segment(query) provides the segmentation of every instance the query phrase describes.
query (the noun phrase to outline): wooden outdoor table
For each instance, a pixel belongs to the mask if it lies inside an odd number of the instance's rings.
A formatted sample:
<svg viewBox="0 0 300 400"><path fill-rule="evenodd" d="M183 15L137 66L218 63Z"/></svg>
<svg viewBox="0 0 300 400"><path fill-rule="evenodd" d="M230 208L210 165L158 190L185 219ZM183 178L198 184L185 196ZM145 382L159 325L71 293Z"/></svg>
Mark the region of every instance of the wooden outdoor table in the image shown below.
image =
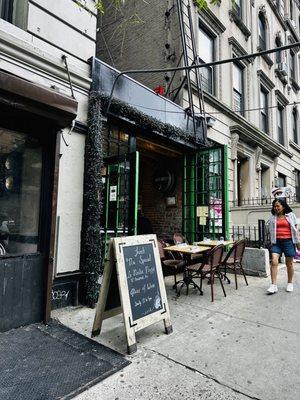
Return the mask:
<svg viewBox="0 0 300 400"><path fill-rule="evenodd" d="M207 246L187 245L172 245L174 246L169 246L164 248L165 251L169 251L173 252L182 253L185 259L187 266L190 261L193 254L198 254L206 252L210 250L211 250L211 246ZM201 294L201 292L200 287L190 278L192 277L187 276L185 269L183 273L183 278L182 280L177 282L177 284L181 284L180 289L177 291L177 295L179 298L181 290L184 285L187 287L187 295L188 293L188 288L191 283L194 287L199 289Z"/></svg>
<svg viewBox="0 0 300 400"><path fill-rule="evenodd" d="M200 245L196 244L198 245L185 245L187 246L178 245L168 246L164 248L165 251L169 251L183 253L181 254L187 255L198 254L207 251L211 249L211 245L206 246L204 245Z"/></svg>
<svg viewBox="0 0 300 400"><path fill-rule="evenodd" d="M197 246L204 246L214 247L220 244L224 244L222 245L226 246L234 244L234 241L232 240L221 241L215 240L211 240L209 241L203 241L197 242Z"/></svg>

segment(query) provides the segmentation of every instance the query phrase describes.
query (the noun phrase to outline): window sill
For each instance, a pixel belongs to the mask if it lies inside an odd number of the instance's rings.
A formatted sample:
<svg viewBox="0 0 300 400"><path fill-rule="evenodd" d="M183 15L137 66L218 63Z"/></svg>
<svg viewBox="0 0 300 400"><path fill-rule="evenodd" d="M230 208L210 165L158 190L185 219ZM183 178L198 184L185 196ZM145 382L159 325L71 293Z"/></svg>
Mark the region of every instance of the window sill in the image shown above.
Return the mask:
<svg viewBox="0 0 300 400"><path fill-rule="evenodd" d="M293 20L292 21L290 17L286 17L285 21L290 30L290 31L292 34L294 38L298 43L299 40L299 35L296 29L296 25L294 21Z"/></svg>
<svg viewBox="0 0 300 400"><path fill-rule="evenodd" d="M244 35L246 40L251 36L251 32L250 31L246 26L239 15L237 14L235 10L231 9L230 11L229 9L229 14L230 20L235 22L235 24L239 27L241 31Z"/></svg>
<svg viewBox="0 0 300 400"><path fill-rule="evenodd" d="M265 60L269 67L270 69L271 67L274 63L272 59L271 59L269 55L265 54L264 53L261 57ZM258 45L257 49L260 53L260 51L264 51L268 49L263 49L259 46Z"/></svg>
<svg viewBox="0 0 300 400"><path fill-rule="evenodd" d="M300 153L300 146L297 142L296 144L293 140L290 140L289 143L290 147L292 147L292 148Z"/></svg>
<svg viewBox="0 0 300 400"><path fill-rule="evenodd" d="M275 72L278 79L285 85L288 83L288 78L286 74L281 70L276 69Z"/></svg>

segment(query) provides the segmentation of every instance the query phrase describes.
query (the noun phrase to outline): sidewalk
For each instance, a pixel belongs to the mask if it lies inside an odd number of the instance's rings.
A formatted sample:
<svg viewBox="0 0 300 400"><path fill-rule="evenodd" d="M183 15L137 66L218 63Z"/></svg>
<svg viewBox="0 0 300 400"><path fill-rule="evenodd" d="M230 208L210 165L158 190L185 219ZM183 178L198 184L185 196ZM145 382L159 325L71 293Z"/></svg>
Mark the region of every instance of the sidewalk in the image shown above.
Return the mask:
<svg viewBox="0 0 300 400"><path fill-rule="evenodd" d="M132 399L155 400L180 399L223 400L250 399L273 400L288 400L300 398L300 263L295 266L295 284L293 293L286 293L286 272L283 265L279 272L279 293L268 297L265 292L269 284L269 278L248 277L249 287L246 286L242 276L238 277L239 289L235 291L233 279L231 284L225 286L227 297L225 298L218 283L215 286L215 303L210 302L210 287L204 284L204 297L192 289L187 297L184 290L178 299L174 294L172 277L165 279L174 333L165 336L162 322L137 333L138 352L128 357L132 364L76 397L76 400L124 400ZM75 330L90 337L95 310L83 308L68 308L53 311L53 317ZM126 352L126 338L121 315L104 321L102 334L96 340L122 353Z"/></svg>

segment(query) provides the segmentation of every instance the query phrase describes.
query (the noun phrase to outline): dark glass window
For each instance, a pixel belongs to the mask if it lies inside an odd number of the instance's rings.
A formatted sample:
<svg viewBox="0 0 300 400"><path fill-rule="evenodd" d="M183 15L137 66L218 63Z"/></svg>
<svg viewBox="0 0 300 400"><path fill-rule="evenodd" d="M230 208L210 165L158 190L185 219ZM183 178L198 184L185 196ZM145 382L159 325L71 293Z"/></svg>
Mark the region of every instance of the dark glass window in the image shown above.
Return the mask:
<svg viewBox="0 0 300 400"><path fill-rule="evenodd" d="M33 138L28 135L7 130L0 128L0 243L5 249L6 253L12 254L21 253L34 253L38 251L39 228L39 216L41 191L42 161L42 147L37 139Z"/></svg>
<svg viewBox="0 0 300 400"><path fill-rule="evenodd" d="M293 79L295 79L295 56L294 52L290 50L290 66L289 64L290 70L290 77Z"/></svg>
<svg viewBox="0 0 300 400"><path fill-rule="evenodd" d="M298 112L296 108L294 108L292 114L292 124L293 136L293 140L296 144L300 144L297 142L299 141L298 136Z"/></svg>
<svg viewBox="0 0 300 400"><path fill-rule="evenodd" d="M279 12L281 9L281 0L276 0L276 6Z"/></svg>
<svg viewBox="0 0 300 400"><path fill-rule="evenodd" d="M294 19L293 4L293 0L290 0L290 19L293 20Z"/></svg>
<svg viewBox="0 0 300 400"><path fill-rule="evenodd" d="M232 7L233 5L233 9L239 18L242 19L242 0L233 0Z"/></svg>
<svg viewBox="0 0 300 400"><path fill-rule="evenodd" d="M234 63L233 66L233 105L234 111L237 111L243 114L243 69L238 64Z"/></svg>
<svg viewBox="0 0 300 400"><path fill-rule="evenodd" d="M261 50L266 50L267 48L267 37L266 33L267 31L266 26L266 22L264 17L260 12L259 17L258 25L259 31L259 46Z"/></svg>
<svg viewBox="0 0 300 400"><path fill-rule="evenodd" d="M9 22L12 22L13 18L13 12L14 4L14 0L0 0L0 5L1 19L3 19Z"/></svg>
<svg viewBox="0 0 300 400"><path fill-rule="evenodd" d="M129 135L123 130L113 125L108 127L107 132L105 136L104 143L104 156L118 156L126 154L130 153L129 152Z"/></svg>
<svg viewBox="0 0 300 400"><path fill-rule="evenodd" d="M275 54L276 59L276 63L278 64L282 62L282 56L281 51L277 51ZM275 40L275 46L277 47L281 47L282 45L282 43L279 37L278 36Z"/></svg>
<svg viewBox="0 0 300 400"><path fill-rule="evenodd" d="M263 132L268 133L268 92L262 87L261 86L260 95L260 127Z"/></svg>
<svg viewBox="0 0 300 400"><path fill-rule="evenodd" d="M205 31L200 27L199 30L199 59L200 63L209 63L214 61L214 38ZM214 93L213 71L213 67L206 67L200 69L201 79L203 89L210 93Z"/></svg>
<svg viewBox="0 0 300 400"><path fill-rule="evenodd" d="M283 122L284 124L283 115L284 111L283 107L279 104L278 103L277 112L277 130L278 142L283 145L284 145L284 135Z"/></svg>
<svg viewBox="0 0 300 400"><path fill-rule="evenodd" d="M286 176L280 173L278 175L277 182L277 186L280 187L285 187L286 185Z"/></svg>
<svg viewBox="0 0 300 400"><path fill-rule="evenodd" d="M27 20L28 4L28 0L0 0L0 18L21 28L22 29L27 29Z"/></svg>

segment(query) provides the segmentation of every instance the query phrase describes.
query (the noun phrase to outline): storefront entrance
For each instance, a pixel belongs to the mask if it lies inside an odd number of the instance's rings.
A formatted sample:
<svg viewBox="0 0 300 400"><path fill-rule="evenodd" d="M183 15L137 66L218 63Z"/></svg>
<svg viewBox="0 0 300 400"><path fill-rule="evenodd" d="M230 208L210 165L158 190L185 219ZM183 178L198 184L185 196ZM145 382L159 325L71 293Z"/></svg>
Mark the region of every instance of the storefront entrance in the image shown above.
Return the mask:
<svg viewBox="0 0 300 400"><path fill-rule="evenodd" d="M192 151L176 145L157 140L157 142L135 135L131 135L121 129L115 127L110 129L108 138L107 155L102 172L102 178L104 185L103 197L104 203L102 218L102 237L107 245L109 237L116 236L155 233L159 237L166 239L171 239L174 232L181 232L191 243L206 237L211 238L228 237L227 164L226 147L214 147Z"/></svg>
<svg viewBox="0 0 300 400"><path fill-rule="evenodd" d="M55 135L44 125L42 136L39 127L43 126L21 117L15 118L16 112L8 108L1 110L0 145L0 240L1 244L0 269L0 331L4 331L44 319L46 298L47 269L51 220L51 196L52 190Z"/></svg>

